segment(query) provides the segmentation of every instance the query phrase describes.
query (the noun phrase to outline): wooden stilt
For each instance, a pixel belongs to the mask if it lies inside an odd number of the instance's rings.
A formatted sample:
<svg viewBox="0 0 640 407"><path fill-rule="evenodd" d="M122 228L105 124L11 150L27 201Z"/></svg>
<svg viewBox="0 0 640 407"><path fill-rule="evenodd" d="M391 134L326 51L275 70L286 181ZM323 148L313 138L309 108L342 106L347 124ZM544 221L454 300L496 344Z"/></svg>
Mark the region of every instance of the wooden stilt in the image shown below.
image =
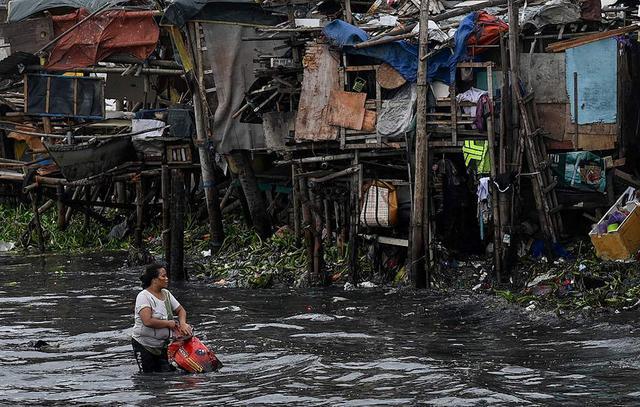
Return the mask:
<svg viewBox="0 0 640 407"><path fill-rule="evenodd" d="M325 240L329 245L332 241L333 229L331 219L330 204L328 199L322 200L324 212L324 223L326 232L326 236Z"/></svg>
<svg viewBox="0 0 640 407"><path fill-rule="evenodd" d="M351 180L350 205L349 239L348 245L349 257L350 280L353 284L357 284L359 281L359 270L358 257L359 245L358 236L359 214L360 195L361 183L361 170L352 175ZM353 165L360 167L359 158L359 153L356 149L354 153Z"/></svg>
<svg viewBox="0 0 640 407"><path fill-rule="evenodd" d="M60 230L65 230L66 226L66 208L63 201L64 199L65 187L61 185L56 187L57 201L57 228Z"/></svg>
<svg viewBox="0 0 640 407"><path fill-rule="evenodd" d="M415 161L414 192L411 216L411 237L410 268L409 273L410 279L414 286L421 288L426 286L426 269L429 265L429 261L424 259L427 255L428 238L425 234L424 226L429 220L425 216L426 203L425 196L427 192L428 162L427 106L428 83L427 78L427 61L426 61L428 37L429 1L421 1L420 6L419 58L417 85L418 89L417 100L417 118L415 142ZM456 95L449 95L453 101Z"/></svg>
<svg viewBox="0 0 640 407"><path fill-rule="evenodd" d="M312 218L309 199L308 196L308 190L305 178L299 176L298 181L299 181L300 197L302 209L302 214L303 222L302 226L304 233L305 248L307 249L308 265L308 282L310 286L313 282L314 266L314 238L312 230Z"/></svg>
<svg viewBox="0 0 640 407"><path fill-rule="evenodd" d="M498 157L496 154L496 147L493 118L493 108L490 108L490 113L487 118L487 128L488 142L489 158L491 162L490 169L491 178L490 185L492 210L493 214L493 223L494 263L497 283L501 283L502 257L502 223L500 218L499 201L499 192L494 181L497 175ZM493 107L493 95L492 66L487 66L487 76L489 103Z"/></svg>
<svg viewBox="0 0 640 407"><path fill-rule="evenodd" d="M90 204L92 196L92 186L88 185L85 187L84 194L85 204L88 209L90 208ZM85 212L84 224L82 228L87 229L90 227L90 216Z"/></svg>
<svg viewBox="0 0 640 407"><path fill-rule="evenodd" d="M295 165L292 164L291 168L292 190L293 221L294 227L294 233L296 244L299 245L301 233L300 228L300 216L299 193L300 195L299 189L298 180L296 176L296 170Z"/></svg>
<svg viewBox="0 0 640 407"><path fill-rule="evenodd" d="M171 185L170 170L167 164L162 166L161 181L162 209L162 233L161 233L164 256L164 261L166 265L170 265L171 253L170 213L171 211Z"/></svg>
<svg viewBox="0 0 640 407"><path fill-rule="evenodd" d="M316 210L312 210L313 222L313 235L314 239L313 252L313 258L314 278L318 283L320 285L324 286L328 284L328 277L326 274L326 269L324 266L324 248L322 236L323 227L322 206L321 198L309 191L309 196L310 202Z"/></svg>
<svg viewBox="0 0 640 407"><path fill-rule="evenodd" d="M144 191L143 189L142 178L135 183L136 189L136 219L135 240L135 244L137 248L142 248L143 242L142 234L143 228L144 206Z"/></svg>
<svg viewBox="0 0 640 407"><path fill-rule="evenodd" d="M35 225L38 241L38 246L40 253L45 253L45 247L44 236L41 221L40 212L37 204L38 198L38 193L35 191L30 191L29 194L31 201L32 209L34 213L34 217Z"/></svg>
<svg viewBox="0 0 640 407"><path fill-rule="evenodd" d="M115 188L116 202L119 203L126 203L127 201L126 187L126 183L122 181L117 181L119 182L115 182Z"/></svg>
<svg viewBox="0 0 640 407"><path fill-rule="evenodd" d="M170 263L169 267L172 280L181 281L186 279L186 275L184 267L184 224L185 202L185 194L184 173L180 170L172 170L171 175L172 192L171 195L173 202L171 214L171 227L170 225L171 235Z"/></svg>
<svg viewBox="0 0 640 407"><path fill-rule="evenodd" d="M266 210L267 208L264 197L258 187L258 184L249 159L247 151L243 150L232 153L231 159L233 160L233 166L237 171L238 178L242 187L251 215L253 225L256 231L262 238L268 238L271 234L271 222Z"/></svg>

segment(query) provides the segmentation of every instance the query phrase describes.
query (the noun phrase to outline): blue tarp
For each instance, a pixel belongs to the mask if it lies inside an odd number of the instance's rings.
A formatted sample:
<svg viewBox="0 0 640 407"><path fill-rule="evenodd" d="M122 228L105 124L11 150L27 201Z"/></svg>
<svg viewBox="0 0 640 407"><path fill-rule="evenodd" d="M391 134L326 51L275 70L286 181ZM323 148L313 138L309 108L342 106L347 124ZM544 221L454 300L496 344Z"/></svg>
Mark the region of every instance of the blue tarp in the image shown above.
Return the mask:
<svg viewBox="0 0 640 407"><path fill-rule="evenodd" d="M343 51L349 54L366 56L375 58L380 60L386 62L393 67L409 82L416 82L417 77L418 57L418 47L405 41L397 41L387 44L360 49L355 49L352 45L369 40L369 35L364 31L359 28L340 20L334 20L326 26L323 31L324 35L330 40L332 44L341 47Z"/></svg>
<svg viewBox="0 0 640 407"><path fill-rule="evenodd" d="M400 41L359 49L355 49L352 45L369 40L369 34L359 28L340 20L334 20L325 27L323 32L333 45L340 47L348 54L368 56L384 61L393 67L409 82L416 82L417 78L418 58L418 47L406 41ZM443 48L429 58L428 67L428 81L437 80L450 84L455 80L456 64L460 61L468 58L466 42L468 38L474 31L477 12L472 12L462 20L454 38L455 47L453 51L449 48Z"/></svg>

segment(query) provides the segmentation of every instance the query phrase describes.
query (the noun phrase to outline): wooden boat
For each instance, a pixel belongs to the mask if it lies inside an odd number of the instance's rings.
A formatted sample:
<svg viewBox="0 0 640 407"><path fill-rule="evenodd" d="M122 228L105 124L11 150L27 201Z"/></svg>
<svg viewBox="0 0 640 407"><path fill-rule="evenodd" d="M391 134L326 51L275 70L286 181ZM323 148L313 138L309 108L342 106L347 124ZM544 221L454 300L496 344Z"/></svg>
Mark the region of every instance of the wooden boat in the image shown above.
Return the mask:
<svg viewBox="0 0 640 407"><path fill-rule="evenodd" d="M100 174L135 158L134 149L130 137L113 137L106 139L97 139L77 144L54 144L44 143L49 153L60 169L63 175L68 180L73 181L86 178Z"/></svg>

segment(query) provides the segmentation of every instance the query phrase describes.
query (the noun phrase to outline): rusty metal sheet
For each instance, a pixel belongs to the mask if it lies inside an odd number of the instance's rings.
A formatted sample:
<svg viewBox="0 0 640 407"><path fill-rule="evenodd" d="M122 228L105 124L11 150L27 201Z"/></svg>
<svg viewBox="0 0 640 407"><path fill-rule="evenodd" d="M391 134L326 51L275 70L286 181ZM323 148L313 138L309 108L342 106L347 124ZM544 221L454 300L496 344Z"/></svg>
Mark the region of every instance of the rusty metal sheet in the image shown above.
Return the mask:
<svg viewBox="0 0 640 407"><path fill-rule="evenodd" d="M382 63L376 71L376 80L381 87L387 89L395 89L405 84L406 80L399 72L387 63Z"/></svg>
<svg viewBox="0 0 640 407"><path fill-rule="evenodd" d="M377 115L376 111L370 110L366 110L365 113L362 128L363 131L372 132L376 132L377 116Z"/></svg>
<svg viewBox="0 0 640 407"><path fill-rule="evenodd" d="M361 131L365 115L365 109L366 93L349 92L338 90L333 90L330 94L328 109L329 113L328 118L330 124L341 127L357 130Z"/></svg>
<svg viewBox="0 0 640 407"><path fill-rule="evenodd" d="M46 67L50 70L63 71L75 68L92 66L114 54L126 54L143 61L156 49L160 33L159 28L154 19L154 11L107 10L89 18L83 23L60 38L53 47ZM59 35L63 34L90 15L86 9L79 9L72 13L53 17L54 34Z"/></svg>
<svg viewBox="0 0 640 407"><path fill-rule="evenodd" d="M339 58L331 52L326 44L314 44L307 47L303 61L304 73L298 110L295 127L295 141L302 141L337 140L338 128L329 124L328 117L328 107L331 90L339 90Z"/></svg>

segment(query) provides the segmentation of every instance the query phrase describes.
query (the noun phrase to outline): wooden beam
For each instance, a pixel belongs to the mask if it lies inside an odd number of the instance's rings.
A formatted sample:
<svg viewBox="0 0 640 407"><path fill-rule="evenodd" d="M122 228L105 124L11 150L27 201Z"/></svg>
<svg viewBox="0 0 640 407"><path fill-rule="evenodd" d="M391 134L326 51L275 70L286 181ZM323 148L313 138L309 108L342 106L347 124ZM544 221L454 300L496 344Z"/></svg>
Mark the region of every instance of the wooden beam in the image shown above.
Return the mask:
<svg viewBox="0 0 640 407"><path fill-rule="evenodd" d="M546 47L546 52L560 52L570 48L587 44L608 38L636 31L640 29L640 24L635 23L631 25L612 30L597 33L578 38L553 43Z"/></svg>

